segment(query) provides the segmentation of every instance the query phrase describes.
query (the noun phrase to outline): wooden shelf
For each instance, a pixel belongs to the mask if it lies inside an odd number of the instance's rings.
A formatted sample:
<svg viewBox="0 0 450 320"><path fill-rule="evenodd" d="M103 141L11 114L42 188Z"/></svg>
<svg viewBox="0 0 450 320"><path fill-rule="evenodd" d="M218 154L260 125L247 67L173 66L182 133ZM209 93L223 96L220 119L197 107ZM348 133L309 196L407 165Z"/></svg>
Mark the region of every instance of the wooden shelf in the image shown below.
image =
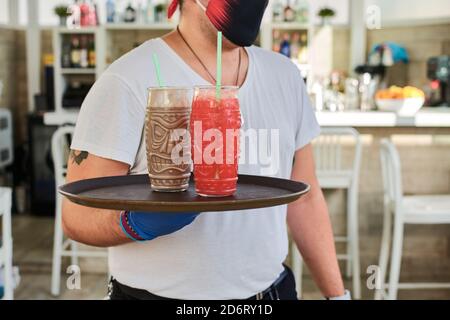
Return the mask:
<svg viewBox="0 0 450 320"><path fill-rule="evenodd" d="M306 31L310 28L309 24L300 23L294 22L284 22L276 23L278 22L274 22L270 24L272 29L289 30L298 30L298 31L302 30Z"/></svg>
<svg viewBox="0 0 450 320"><path fill-rule="evenodd" d="M96 69L94 68L62 68L61 70L61 74L66 75L95 75L96 73Z"/></svg>
<svg viewBox="0 0 450 320"><path fill-rule="evenodd" d="M171 30L177 27L175 23L158 23L148 24L126 23L112 23L110 24L106 24L105 27L106 30L116 30L120 31L121 30Z"/></svg>
<svg viewBox="0 0 450 320"><path fill-rule="evenodd" d="M61 34L95 34L99 27L86 27L73 29L61 27L59 27L59 28L52 29L55 30Z"/></svg>

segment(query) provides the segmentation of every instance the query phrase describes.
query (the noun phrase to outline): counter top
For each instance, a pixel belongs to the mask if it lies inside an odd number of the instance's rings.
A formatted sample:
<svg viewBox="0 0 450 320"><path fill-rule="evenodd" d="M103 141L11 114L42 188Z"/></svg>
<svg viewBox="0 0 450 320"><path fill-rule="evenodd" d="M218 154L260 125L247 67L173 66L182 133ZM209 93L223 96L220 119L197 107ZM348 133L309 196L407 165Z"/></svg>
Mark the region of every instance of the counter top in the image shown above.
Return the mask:
<svg viewBox="0 0 450 320"><path fill-rule="evenodd" d="M320 125L325 127L330 126L372 127L450 127L450 108L430 108L426 107L421 109L415 116L409 117L401 117L394 113L389 112L373 111L368 112L356 111L333 112L325 111L316 113L317 118ZM78 116L78 112L74 110L57 113L53 112L45 114L44 121L46 125L54 125L75 124Z"/></svg>
<svg viewBox="0 0 450 320"><path fill-rule="evenodd" d="M331 112L327 111L321 112L316 112L316 114L318 121L321 126L340 126L363 127L450 127L450 108L433 108L427 107L421 109L416 115L409 117L399 116L395 113L390 112L372 111L367 112L357 111Z"/></svg>

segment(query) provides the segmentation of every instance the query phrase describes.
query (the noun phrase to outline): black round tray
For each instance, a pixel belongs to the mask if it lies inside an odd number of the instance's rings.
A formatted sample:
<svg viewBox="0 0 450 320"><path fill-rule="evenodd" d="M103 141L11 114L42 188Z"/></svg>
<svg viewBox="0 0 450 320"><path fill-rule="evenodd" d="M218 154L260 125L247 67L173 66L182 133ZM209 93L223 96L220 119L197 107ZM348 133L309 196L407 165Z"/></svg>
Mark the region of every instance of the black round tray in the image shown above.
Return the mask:
<svg viewBox="0 0 450 320"><path fill-rule="evenodd" d="M192 178L188 191L178 193L164 193L152 191L148 175L127 175L129 176L107 177L83 180L64 185L59 188L59 192L73 202L84 206L104 209L155 212L195 212L228 211L270 207L291 203L310 191L309 185L299 182L283 179L245 175L239 175L238 186L236 194L228 197L214 198L199 197L195 192L194 184Z"/></svg>

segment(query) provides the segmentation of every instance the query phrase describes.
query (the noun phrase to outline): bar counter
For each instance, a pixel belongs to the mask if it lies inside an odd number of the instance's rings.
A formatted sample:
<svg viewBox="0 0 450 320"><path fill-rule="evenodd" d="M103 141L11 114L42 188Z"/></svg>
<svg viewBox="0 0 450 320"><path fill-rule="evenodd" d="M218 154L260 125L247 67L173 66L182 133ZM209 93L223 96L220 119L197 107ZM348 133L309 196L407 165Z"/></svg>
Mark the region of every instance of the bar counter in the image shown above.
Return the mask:
<svg viewBox="0 0 450 320"><path fill-rule="evenodd" d="M340 126L363 127L450 127L450 108L444 107L424 107L415 115L410 117L400 116L393 112L371 111L367 112L357 111L331 112L316 112L317 118L321 126Z"/></svg>
<svg viewBox="0 0 450 320"><path fill-rule="evenodd" d="M331 112L327 111L315 112L320 125L325 127L334 126L345 126L366 128L373 127L385 128L406 127L421 127L425 128L450 127L450 108L444 107L423 107L415 116L409 117L403 117L391 112L371 111L366 112L356 111ZM54 125L75 124L78 115L78 111L66 111L64 112L50 112L45 114L44 121L46 125Z"/></svg>

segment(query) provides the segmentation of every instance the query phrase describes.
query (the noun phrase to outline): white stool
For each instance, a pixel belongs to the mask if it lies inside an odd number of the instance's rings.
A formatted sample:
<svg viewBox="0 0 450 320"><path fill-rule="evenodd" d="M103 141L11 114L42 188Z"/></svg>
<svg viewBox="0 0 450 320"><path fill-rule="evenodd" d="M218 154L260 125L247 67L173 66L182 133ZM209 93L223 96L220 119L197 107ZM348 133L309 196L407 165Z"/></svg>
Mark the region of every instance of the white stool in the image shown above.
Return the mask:
<svg viewBox="0 0 450 320"><path fill-rule="evenodd" d="M12 191L10 188L0 187L0 215L2 218L2 247L0 247L0 267L3 267L4 273L4 293L3 300L13 300L13 288L14 284L13 275L12 259L13 257L13 241L11 229L11 213L12 195Z"/></svg>
<svg viewBox="0 0 450 320"><path fill-rule="evenodd" d="M54 134L52 138L52 154L54 163L54 167L56 187L56 201L55 216L54 239L53 257L52 274L51 293L56 296L60 294L61 266L62 257L71 257L71 265L78 265L78 257L84 257L107 258L107 252L103 251L99 252L95 251L78 251L78 242L68 239L64 240L62 225L62 197L57 190L59 186L64 184L67 171L66 165L70 150L70 142L74 132L74 126L66 126L58 129Z"/></svg>
<svg viewBox="0 0 450 320"><path fill-rule="evenodd" d="M384 192L384 217L382 239L379 261L379 281L381 284L380 288L376 290L375 299L387 298L391 300L397 299L397 293L399 289L413 289L450 288L450 283L399 283L404 227L405 224L450 224L450 195L410 196L403 196L401 169L400 159L397 151L393 143L386 139L381 141L381 158ZM385 285L385 281L391 243L392 236L392 248L389 281L389 285ZM393 216L394 222L392 227L392 218Z"/></svg>
<svg viewBox="0 0 450 320"><path fill-rule="evenodd" d="M347 260L346 269L346 274L348 277L353 276L353 289L352 296L356 299L361 299L360 261L359 256L358 191L359 175L361 159L361 142L359 133L354 128L322 128L320 137L313 143L315 156L317 175L321 188L326 189L347 189L347 235L334 237L336 242L345 242L347 245L346 254L338 254L338 260ZM302 260L294 242L291 245L293 271L296 277L297 287L297 291L301 297L302 285ZM344 168L342 162L342 147L344 142L354 146L353 159L348 169Z"/></svg>

